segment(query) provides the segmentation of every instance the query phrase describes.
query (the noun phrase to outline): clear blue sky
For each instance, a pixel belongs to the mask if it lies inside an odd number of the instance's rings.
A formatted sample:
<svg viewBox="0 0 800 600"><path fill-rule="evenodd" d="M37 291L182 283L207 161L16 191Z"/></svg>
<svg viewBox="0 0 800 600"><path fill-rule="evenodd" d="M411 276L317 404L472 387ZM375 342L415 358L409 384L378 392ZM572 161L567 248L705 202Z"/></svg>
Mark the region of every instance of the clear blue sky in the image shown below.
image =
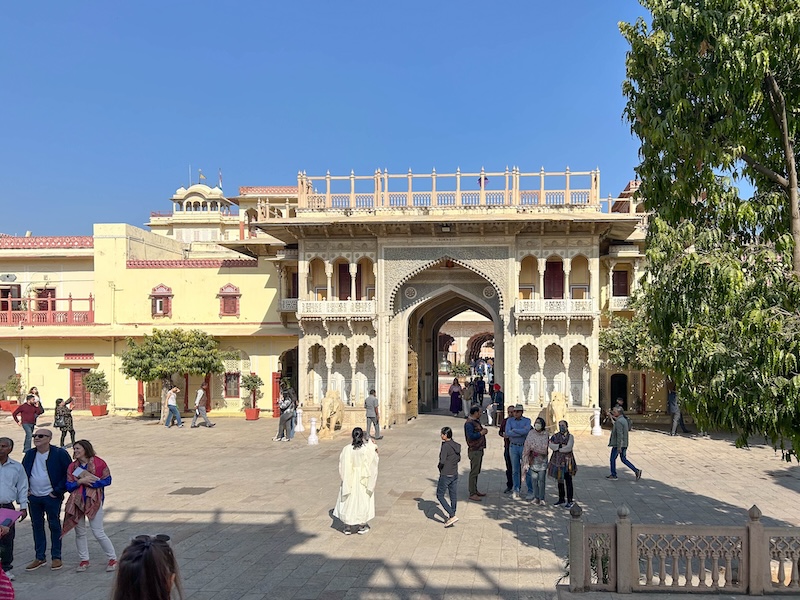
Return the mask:
<svg viewBox="0 0 800 600"><path fill-rule="evenodd" d="M49 1L6 2L0 10L0 172L2 176L0 233L45 235L90 235L93 222L146 223L150 210L170 210L169 197L188 180L188 165L203 169L212 185L222 168L225 193L233 196L241 185L294 185L298 169L313 175L371 174L379 167L399 174L408 171L500 170L517 164L525 171L601 168L601 196L616 195L634 175L638 146L622 116L625 44L616 23L646 14L636 0L567 0L560 2L329 2L188 1L74 2Z"/></svg>

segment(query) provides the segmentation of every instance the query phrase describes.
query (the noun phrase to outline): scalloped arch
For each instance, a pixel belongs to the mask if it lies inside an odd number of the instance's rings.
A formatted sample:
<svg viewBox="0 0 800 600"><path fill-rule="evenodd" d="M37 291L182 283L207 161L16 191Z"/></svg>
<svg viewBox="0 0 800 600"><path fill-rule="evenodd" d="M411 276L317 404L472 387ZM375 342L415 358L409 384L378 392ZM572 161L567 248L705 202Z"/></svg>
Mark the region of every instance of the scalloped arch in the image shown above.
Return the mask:
<svg viewBox="0 0 800 600"><path fill-rule="evenodd" d="M454 258L446 254L438 258L416 268L407 273L394 287L391 291L389 302L389 311L395 312L394 302L398 292L402 286L412 278L428 269L445 261L450 261L463 267L478 275L490 284L494 288L499 300L499 308L501 312L504 308L504 295L502 291L495 282L488 279L473 266L466 261Z"/></svg>

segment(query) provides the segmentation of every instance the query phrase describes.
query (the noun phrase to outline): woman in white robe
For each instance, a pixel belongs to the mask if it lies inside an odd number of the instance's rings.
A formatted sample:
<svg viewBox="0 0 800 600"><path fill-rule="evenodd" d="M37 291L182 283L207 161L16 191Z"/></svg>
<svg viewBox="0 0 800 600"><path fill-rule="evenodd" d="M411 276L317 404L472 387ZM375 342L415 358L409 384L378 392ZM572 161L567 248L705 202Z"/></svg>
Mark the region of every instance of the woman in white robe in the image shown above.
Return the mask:
<svg viewBox="0 0 800 600"><path fill-rule="evenodd" d="M342 482L333 514L345 524L344 534L349 535L354 532L365 534L370 530L367 524L375 515L374 491L377 479L379 458L377 446L370 440L365 440L363 428L357 427L352 430L352 444L347 445L341 452L339 462L339 471Z"/></svg>

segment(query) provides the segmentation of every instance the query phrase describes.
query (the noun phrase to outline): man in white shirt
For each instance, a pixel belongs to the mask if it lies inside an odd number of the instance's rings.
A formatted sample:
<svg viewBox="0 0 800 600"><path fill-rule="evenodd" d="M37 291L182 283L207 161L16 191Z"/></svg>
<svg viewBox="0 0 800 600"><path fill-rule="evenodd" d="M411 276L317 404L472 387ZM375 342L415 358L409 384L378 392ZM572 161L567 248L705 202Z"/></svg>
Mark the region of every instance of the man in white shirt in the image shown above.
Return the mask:
<svg viewBox="0 0 800 600"><path fill-rule="evenodd" d="M46 564L47 539L45 529L46 516L51 536L51 570L62 569L61 548L62 550L60 511L66 488L67 470L71 462L69 454L59 447L51 446L52 432L47 429L38 429L33 436L34 447L27 451L23 458L22 465L28 477L29 494L28 499L36 555L35 560L26 566L26 571L33 571Z"/></svg>
<svg viewBox="0 0 800 600"><path fill-rule="evenodd" d="M21 464L9 457L14 445L13 440L7 437L0 437L0 508L15 510L14 501L18 504L23 520L27 517L28 495L28 478ZM12 570L15 529L14 523L7 526L8 530L0 539L0 562L9 579L15 579ZM5 527L1 523L0 527Z"/></svg>
<svg viewBox="0 0 800 600"><path fill-rule="evenodd" d="M195 413L191 424L191 428L200 427L197 423L198 417L201 417L204 421L207 428L215 427L215 423L211 423L207 416L206 405L206 399L208 388L208 384L204 381L196 393L195 406Z"/></svg>

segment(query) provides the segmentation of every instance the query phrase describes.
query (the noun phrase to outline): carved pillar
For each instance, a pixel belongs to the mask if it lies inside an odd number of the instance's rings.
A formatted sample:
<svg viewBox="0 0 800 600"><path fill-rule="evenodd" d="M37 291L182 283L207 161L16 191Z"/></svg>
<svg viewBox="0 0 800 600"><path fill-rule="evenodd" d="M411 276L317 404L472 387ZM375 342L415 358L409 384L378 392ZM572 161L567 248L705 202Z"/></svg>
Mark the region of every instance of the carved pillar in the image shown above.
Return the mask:
<svg viewBox="0 0 800 600"><path fill-rule="evenodd" d="M609 311L611 308L611 299L613 296L613 272L616 265L617 261L611 260L607 262L608 266L608 293Z"/></svg>
<svg viewBox="0 0 800 600"><path fill-rule="evenodd" d="M546 398L544 385L545 383L544 376L545 354L545 346L541 343L536 343L539 364L538 377L538 381L539 401L541 406L544 406Z"/></svg>
<svg viewBox="0 0 800 600"><path fill-rule="evenodd" d="M630 295L639 288L640 268L640 260L635 258L632 262L632 280L630 284L629 295Z"/></svg>
<svg viewBox="0 0 800 600"><path fill-rule="evenodd" d="M571 258L565 258L563 262L563 276L564 280L563 299L568 300L570 297L570 291L569 287L571 266Z"/></svg>
<svg viewBox="0 0 800 600"><path fill-rule="evenodd" d="M350 299L354 301L357 297L356 292L356 281L358 265L355 263L349 263L350 285Z"/></svg>
<svg viewBox="0 0 800 600"><path fill-rule="evenodd" d="M308 263L304 260L300 260L298 263L298 286L302 286L300 290L298 290L298 295L299 299L306 300L310 298L309 282L308 277Z"/></svg>
<svg viewBox="0 0 800 600"><path fill-rule="evenodd" d="M325 266L325 271L327 283L327 291L326 300L330 301L333 299L332 290L332 285L333 265L329 262L326 261Z"/></svg>
<svg viewBox="0 0 800 600"><path fill-rule="evenodd" d="M595 257L590 259L589 262L590 286L589 295L592 300L592 310L596 312L599 308L598 300L599 298L599 259Z"/></svg>
<svg viewBox="0 0 800 600"><path fill-rule="evenodd" d="M546 264L546 260L539 260L537 257L537 267L539 284L538 291L538 297L540 300L544 299L544 275Z"/></svg>
<svg viewBox="0 0 800 600"><path fill-rule="evenodd" d="M590 376L588 400L590 406L595 407L599 407L599 398L598 394L599 386L599 368L600 368L598 335L599 335L599 317L594 317L592 323L591 342L589 345L589 354L588 358L590 371Z"/></svg>
<svg viewBox="0 0 800 600"><path fill-rule="evenodd" d="M563 359L562 361L564 365L564 382L565 388L564 393L568 406L572 404L571 399L571 384L569 372L570 364L570 350L568 341L564 340L563 342L567 347L562 346Z"/></svg>

